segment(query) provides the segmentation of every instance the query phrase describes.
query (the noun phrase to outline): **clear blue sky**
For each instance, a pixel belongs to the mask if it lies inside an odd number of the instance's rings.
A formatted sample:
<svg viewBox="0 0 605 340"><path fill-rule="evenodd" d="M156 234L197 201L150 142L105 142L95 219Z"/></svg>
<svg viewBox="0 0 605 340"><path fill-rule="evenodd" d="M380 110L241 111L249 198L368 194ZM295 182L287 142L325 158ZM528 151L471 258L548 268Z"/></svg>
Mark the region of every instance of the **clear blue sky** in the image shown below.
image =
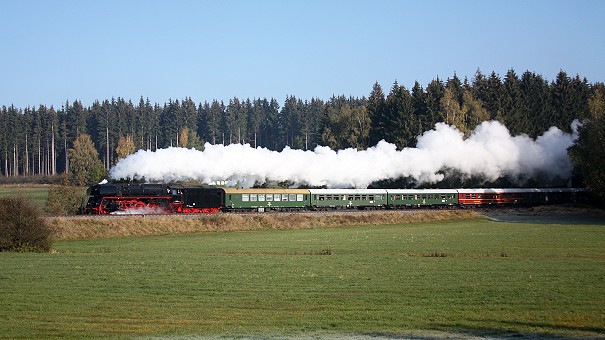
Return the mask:
<svg viewBox="0 0 605 340"><path fill-rule="evenodd" d="M471 80L478 68L487 74L494 71L502 76L512 67L520 75L526 70L534 71L551 81L561 69L573 76L578 74L592 82L605 82L605 1L561 0L399 1L311 0L173 1L133 0L107 1L80 0L0 0L0 106L13 104L21 108L43 104L60 108L65 101L79 99L87 107L94 101L122 97L137 103L141 95L161 104L169 100L190 97L196 102L251 98L276 98L281 106L287 94L303 99L319 98L328 99L333 95L368 96L374 83L378 80L386 94L395 80L410 89L416 80L424 86L437 77L446 79L456 73Z"/></svg>

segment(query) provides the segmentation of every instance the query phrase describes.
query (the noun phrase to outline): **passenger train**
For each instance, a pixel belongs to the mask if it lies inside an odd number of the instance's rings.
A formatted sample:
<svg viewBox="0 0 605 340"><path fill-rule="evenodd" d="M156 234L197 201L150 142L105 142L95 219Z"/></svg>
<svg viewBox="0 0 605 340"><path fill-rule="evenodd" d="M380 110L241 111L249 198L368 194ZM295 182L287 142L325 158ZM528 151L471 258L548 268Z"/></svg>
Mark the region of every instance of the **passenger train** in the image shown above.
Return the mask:
<svg viewBox="0 0 605 340"><path fill-rule="evenodd" d="M307 211L346 209L374 210L379 209L432 208L539 205L569 203L576 202L585 190L574 188L541 189L537 188L519 189L289 189L225 188L206 186L186 186L175 184L97 184L88 189L88 201L82 211L88 214L145 213L181 213L185 214L229 212Z"/></svg>

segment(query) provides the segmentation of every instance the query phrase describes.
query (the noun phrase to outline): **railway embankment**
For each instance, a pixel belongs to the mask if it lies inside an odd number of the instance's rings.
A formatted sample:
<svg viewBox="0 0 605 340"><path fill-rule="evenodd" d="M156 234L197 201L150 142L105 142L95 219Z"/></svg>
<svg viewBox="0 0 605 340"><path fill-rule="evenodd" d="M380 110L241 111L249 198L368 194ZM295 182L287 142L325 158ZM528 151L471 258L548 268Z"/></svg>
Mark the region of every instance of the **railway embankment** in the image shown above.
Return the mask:
<svg viewBox="0 0 605 340"><path fill-rule="evenodd" d="M387 211L332 213L280 213L236 214L217 214L186 216L140 215L128 216L76 217L78 218L62 217L47 218L54 231L54 237L58 240L123 237L132 236L150 236L191 233L266 230L305 229L368 225L406 224L413 223L438 222L483 217L478 212L469 210L408 210L404 211Z"/></svg>

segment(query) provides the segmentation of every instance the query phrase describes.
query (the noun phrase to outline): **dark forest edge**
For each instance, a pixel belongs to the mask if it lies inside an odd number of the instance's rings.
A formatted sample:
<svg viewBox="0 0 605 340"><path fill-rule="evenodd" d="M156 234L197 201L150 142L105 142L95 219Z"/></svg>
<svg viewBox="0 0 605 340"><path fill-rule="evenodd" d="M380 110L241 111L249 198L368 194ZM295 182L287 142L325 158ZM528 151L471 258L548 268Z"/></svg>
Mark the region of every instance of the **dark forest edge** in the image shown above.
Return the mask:
<svg viewBox="0 0 605 340"><path fill-rule="evenodd" d="M394 81L386 96L380 84L375 83L368 97L361 98L334 96L326 101L316 98L304 99L288 96L282 106L273 98L240 99L235 97L226 102L215 100L196 103L190 98L170 100L162 105L141 97L138 104L120 97L96 102L85 108L80 101L67 102L59 109L45 106L20 108L3 106L0 111L0 170L4 180L17 181L24 177L45 181L63 173L73 173L78 164L77 153L89 143L82 135L89 135L92 148L87 153L95 153L98 162L87 171L101 174L122 158L138 149L152 150L173 146L203 149L204 143L219 144L245 143L278 151L286 147L309 150L321 144L336 149L354 148L365 149L383 139L402 148L415 146L417 137L441 121L455 126L467 135L482 121L497 120L504 124L512 135L526 134L534 139L554 125L566 132L571 132L571 124L576 119L585 123L580 132L587 136L588 126L598 127L597 121L603 120L603 95L605 88L604 83L589 83L586 78L572 77L561 70L552 82L528 70L520 76L511 68L503 78L494 72L486 76L479 69L470 81L466 77L462 80L455 74L446 80L434 79L425 88L416 82L410 90ZM575 148L572 159L581 175L600 164L582 164L581 153L603 149L599 141L586 139L591 144ZM93 181L94 175L75 179L81 184Z"/></svg>

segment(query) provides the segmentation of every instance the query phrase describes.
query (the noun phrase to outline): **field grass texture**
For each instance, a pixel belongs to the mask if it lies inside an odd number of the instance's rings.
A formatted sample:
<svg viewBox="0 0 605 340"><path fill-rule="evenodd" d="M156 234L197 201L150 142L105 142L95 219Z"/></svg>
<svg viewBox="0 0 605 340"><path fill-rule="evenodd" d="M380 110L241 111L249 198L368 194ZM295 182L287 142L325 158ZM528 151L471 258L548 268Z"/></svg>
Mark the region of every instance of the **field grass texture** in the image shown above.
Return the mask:
<svg viewBox="0 0 605 340"><path fill-rule="evenodd" d="M501 223L475 218L456 221L309 229L214 232L159 236L138 236L57 241L51 254L28 254L0 253L0 338L102 338L161 337L304 337L377 336L423 336L437 332L448 334L530 337L604 337L605 330L605 227L591 225L537 225Z"/></svg>

